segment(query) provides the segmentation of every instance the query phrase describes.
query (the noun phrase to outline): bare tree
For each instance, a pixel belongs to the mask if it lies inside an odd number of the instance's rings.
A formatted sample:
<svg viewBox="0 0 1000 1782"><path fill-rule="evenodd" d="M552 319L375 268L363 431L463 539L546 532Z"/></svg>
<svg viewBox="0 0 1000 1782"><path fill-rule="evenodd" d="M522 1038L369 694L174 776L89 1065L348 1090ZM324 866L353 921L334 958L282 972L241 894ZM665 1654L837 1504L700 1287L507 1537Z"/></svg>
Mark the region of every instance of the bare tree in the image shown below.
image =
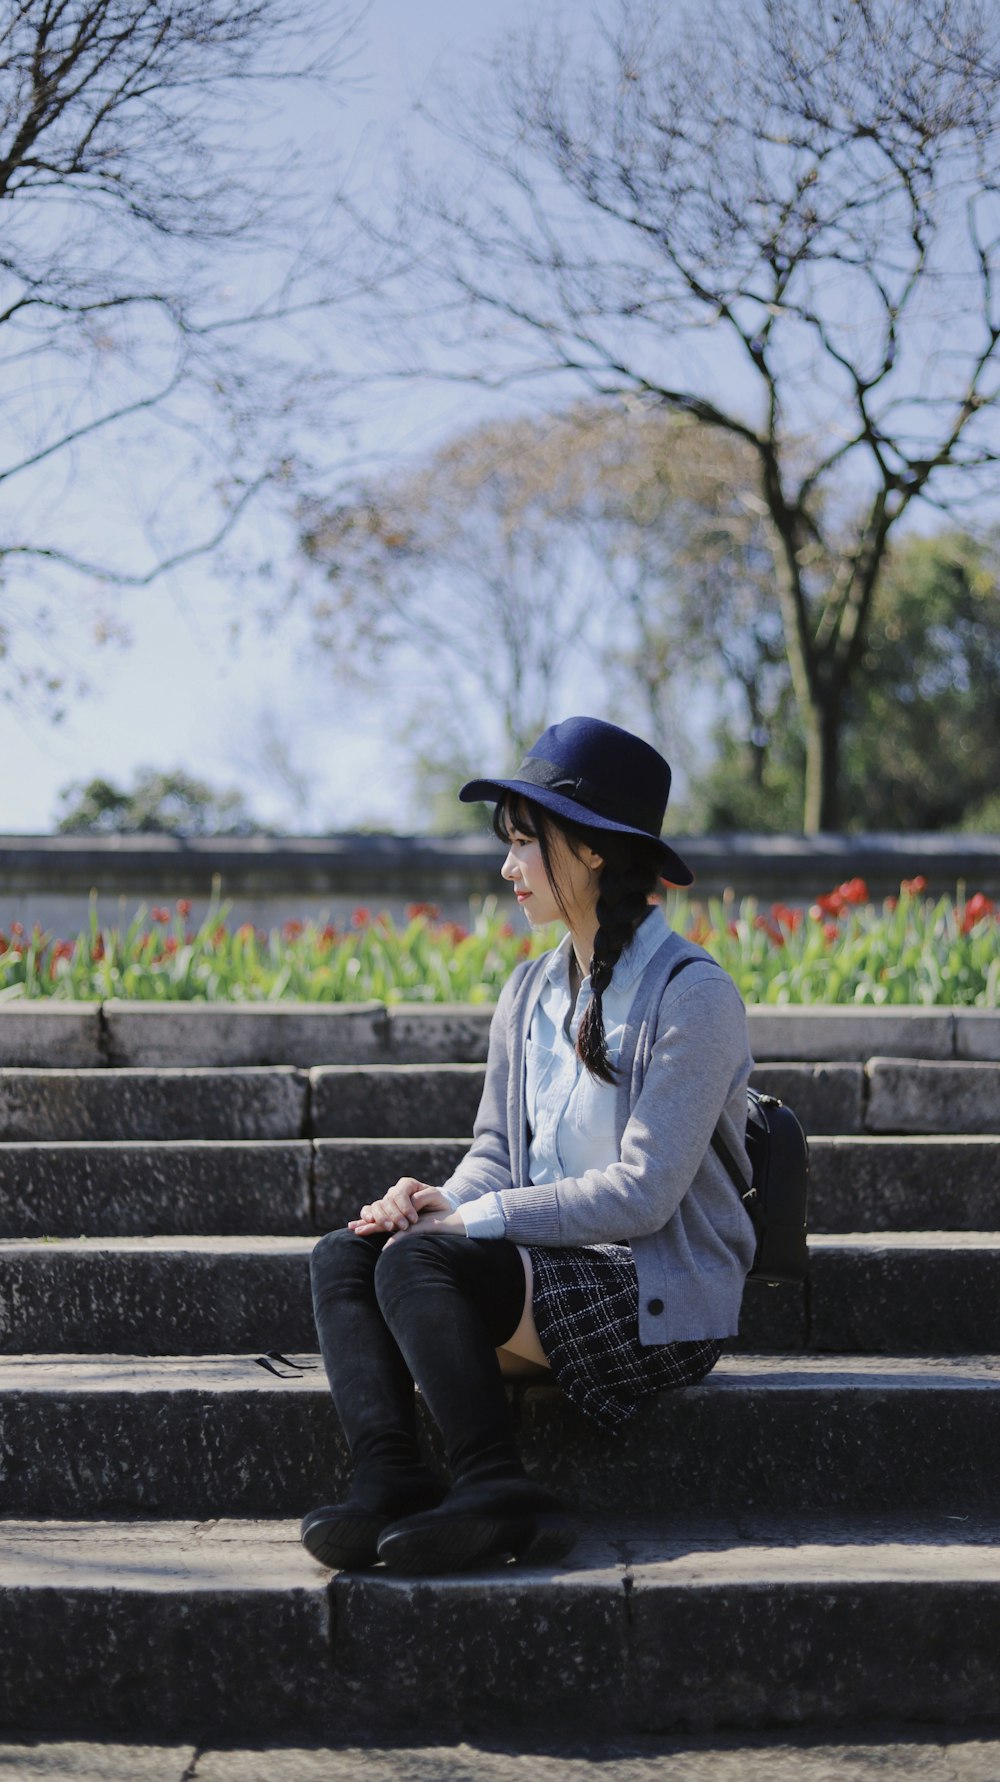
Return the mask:
<svg viewBox="0 0 1000 1782"><path fill-rule="evenodd" d="M576 457L579 490L577 523L590 548L595 591L609 612L603 657L594 663L595 680L606 672L618 702L634 711L638 700L647 732L675 761L686 762L692 698L700 689L723 697L732 707L762 765L769 725L779 705L787 675L779 619L770 597L775 575L774 554L756 490L756 461L743 440L725 430L703 427L660 406L592 402L575 406L563 424L563 450Z"/></svg>
<svg viewBox="0 0 1000 1782"><path fill-rule="evenodd" d="M500 55L483 95L470 106L451 94L446 112L462 180L447 191L411 180L390 239L410 227L419 314L441 317L439 372L500 385L521 379L568 378L601 395L629 394L734 436L755 458L757 498L771 535L784 644L807 745L806 829L838 826L841 733L847 693L861 660L876 587L892 533L917 501L954 511L975 498L998 455L995 417L1000 319L1000 16L991 0L715 0L685 13L636 1L595 39L530 36Z"/></svg>
<svg viewBox="0 0 1000 1782"><path fill-rule="evenodd" d="M289 148L268 145L268 101L287 80L314 81L334 95L351 56L353 24L347 13L304 0L12 0L0 16L0 377L0 563L8 631L29 574L75 572L79 583L145 587L166 569L220 546L257 491L281 476L288 451L289 392L307 390L310 359L296 320L337 295L323 217L306 166Z"/></svg>
<svg viewBox="0 0 1000 1782"><path fill-rule="evenodd" d="M490 739L481 721L488 713L511 760L573 699L643 727L683 764L693 688L729 684L744 701L748 733L758 731L771 702L770 667L781 655L779 629L767 601L775 570L754 490L754 458L742 441L665 410L583 401L561 412L483 424L456 435L421 463L331 499L319 497L302 512L302 546L323 579L310 598L313 635L342 682L380 681L388 666L417 665L413 700L396 699L423 794L452 793L463 768ZM428 681L434 684L433 724L426 723Z"/></svg>
<svg viewBox="0 0 1000 1782"><path fill-rule="evenodd" d="M442 703L460 706L473 722L484 709L498 717L504 746L516 756L547 722L555 691L570 666L592 647L605 613L580 569L587 553L577 526L580 466L562 451L567 429L524 421L486 425L447 442L424 463L360 487L332 503L322 497L302 511L303 551L323 571L323 589L311 600L315 638L341 676L378 678L389 658L417 663L422 679L433 674Z"/></svg>

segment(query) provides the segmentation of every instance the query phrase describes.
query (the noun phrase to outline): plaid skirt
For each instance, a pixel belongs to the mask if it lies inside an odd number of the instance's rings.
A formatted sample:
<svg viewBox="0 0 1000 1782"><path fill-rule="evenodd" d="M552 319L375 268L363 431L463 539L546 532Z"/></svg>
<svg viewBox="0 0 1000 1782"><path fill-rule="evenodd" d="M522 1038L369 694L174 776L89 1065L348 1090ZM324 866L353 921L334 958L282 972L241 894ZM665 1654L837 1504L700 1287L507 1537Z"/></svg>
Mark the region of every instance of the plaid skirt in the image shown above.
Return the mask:
<svg viewBox="0 0 1000 1782"><path fill-rule="evenodd" d="M724 1346L721 1338L651 1346L640 1345L638 1333L638 1281L631 1251L627 1245L605 1244L573 1248L529 1247L534 1276L533 1315L539 1338L555 1379L572 1403L597 1425L611 1431L634 1416L644 1399L655 1393L695 1384L713 1368Z"/></svg>

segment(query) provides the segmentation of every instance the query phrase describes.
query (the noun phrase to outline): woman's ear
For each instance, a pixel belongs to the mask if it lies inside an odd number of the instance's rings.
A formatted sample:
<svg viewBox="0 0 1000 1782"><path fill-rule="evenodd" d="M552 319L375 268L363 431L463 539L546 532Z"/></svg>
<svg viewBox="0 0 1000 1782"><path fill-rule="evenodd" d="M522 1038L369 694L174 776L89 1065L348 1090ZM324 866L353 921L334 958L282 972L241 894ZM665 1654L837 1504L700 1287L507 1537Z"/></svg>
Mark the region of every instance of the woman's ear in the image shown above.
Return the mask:
<svg viewBox="0 0 1000 1782"><path fill-rule="evenodd" d="M586 863L593 872L600 873L603 869L605 862L604 857L593 850L588 848L584 857Z"/></svg>

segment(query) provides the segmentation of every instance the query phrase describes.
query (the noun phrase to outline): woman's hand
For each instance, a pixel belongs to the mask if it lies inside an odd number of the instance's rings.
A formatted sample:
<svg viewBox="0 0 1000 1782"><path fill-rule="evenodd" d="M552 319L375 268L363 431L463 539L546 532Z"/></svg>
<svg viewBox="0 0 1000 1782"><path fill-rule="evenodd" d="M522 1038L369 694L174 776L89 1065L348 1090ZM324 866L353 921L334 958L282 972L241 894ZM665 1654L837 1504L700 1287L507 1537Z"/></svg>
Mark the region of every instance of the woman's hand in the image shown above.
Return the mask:
<svg viewBox="0 0 1000 1782"><path fill-rule="evenodd" d="M348 1221L348 1228L360 1235L364 1236L386 1231L401 1233L410 1228L422 1215L434 1212L450 1213L449 1203L438 1188L409 1177L400 1178L380 1199L362 1207L358 1218ZM459 1224L464 1231L464 1226L459 1219Z"/></svg>
<svg viewBox="0 0 1000 1782"><path fill-rule="evenodd" d="M390 1236L385 1247L404 1241L415 1232L431 1229L454 1232L460 1235L465 1235L465 1226L459 1209L452 1210L445 1205L444 1210L432 1209L421 1211L416 1221Z"/></svg>

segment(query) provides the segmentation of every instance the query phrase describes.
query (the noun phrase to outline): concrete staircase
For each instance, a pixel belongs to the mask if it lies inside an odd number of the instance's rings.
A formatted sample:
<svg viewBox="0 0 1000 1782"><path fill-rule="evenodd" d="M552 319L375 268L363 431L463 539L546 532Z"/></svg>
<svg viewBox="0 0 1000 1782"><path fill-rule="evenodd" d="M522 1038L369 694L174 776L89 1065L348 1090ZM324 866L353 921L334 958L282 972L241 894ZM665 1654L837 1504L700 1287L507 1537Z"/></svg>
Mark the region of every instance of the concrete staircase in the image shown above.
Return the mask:
<svg viewBox="0 0 1000 1782"><path fill-rule="evenodd" d="M750 1288L739 1342L703 1386L659 1401L614 1441L593 1433L550 1386L518 1386L516 1412L528 1464L582 1510L587 1537L563 1568L413 1581L321 1571L297 1545L297 1517L343 1485L346 1459L321 1372L305 1366L283 1379L256 1364L271 1349L315 1363L306 1260L316 1234L346 1220L375 1185L405 1172L440 1179L464 1149L481 1083L489 1010L140 1007L10 1007L0 1020L0 1724L132 1736L271 1737L287 1727L337 1738L573 1728L598 1732L912 1719L957 1723L998 1714L1000 1693L1000 1013L752 1010L758 1084L794 1104L812 1135L812 1271L809 1290Z"/></svg>

